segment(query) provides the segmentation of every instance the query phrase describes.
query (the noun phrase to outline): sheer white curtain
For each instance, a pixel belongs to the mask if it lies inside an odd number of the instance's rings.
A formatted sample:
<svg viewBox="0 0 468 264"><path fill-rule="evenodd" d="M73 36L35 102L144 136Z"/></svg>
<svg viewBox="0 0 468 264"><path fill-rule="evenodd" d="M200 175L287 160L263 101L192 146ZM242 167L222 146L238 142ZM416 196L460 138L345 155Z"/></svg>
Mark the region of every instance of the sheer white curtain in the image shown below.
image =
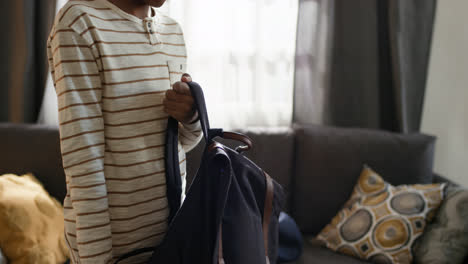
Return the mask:
<svg viewBox="0 0 468 264"><path fill-rule="evenodd" d="M211 126L227 129L255 126L289 126L292 120L294 62L298 0L292 0L179 0L168 0L161 10L180 22L184 31L188 52L188 71L195 81L199 82L204 89ZM53 106L53 98L48 98L49 102L44 106L49 109L46 120L53 123L56 119Z"/></svg>
<svg viewBox="0 0 468 264"><path fill-rule="evenodd" d="M298 0L292 0L169 0L161 9L180 22L184 31L188 50L188 70L194 80L200 83L204 89L211 126L227 129L251 126L288 126L292 121L293 80Z"/></svg>
<svg viewBox="0 0 468 264"><path fill-rule="evenodd" d="M294 111L293 122L305 124L311 123L318 124L327 124L330 119L329 99L330 79L331 74L330 69L332 60L334 5L335 0L300 0L298 16L298 32L296 49L295 68L295 86Z"/></svg>
<svg viewBox="0 0 468 264"><path fill-rule="evenodd" d="M49 69L44 96L37 123L50 125L53 126L58 126L58 107L57 98L53 84L51 74ZM56 0L56 14L60 9L68 0Z"/></svg>

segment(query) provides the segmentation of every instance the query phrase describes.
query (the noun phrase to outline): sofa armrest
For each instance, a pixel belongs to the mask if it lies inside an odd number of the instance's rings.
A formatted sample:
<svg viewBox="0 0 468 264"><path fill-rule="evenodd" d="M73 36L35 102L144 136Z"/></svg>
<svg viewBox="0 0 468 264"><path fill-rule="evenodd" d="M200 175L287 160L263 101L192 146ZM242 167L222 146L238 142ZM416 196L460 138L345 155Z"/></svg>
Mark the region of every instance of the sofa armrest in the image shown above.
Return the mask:
<svg viewBox="0 0 468 264"><path fill-rule="evenodd" d="M433 183L449 183L458 186L460 186L460 184L449 179L444 176L441 175L437 173L433 173Z"/></svg>
<svg viewBox="0 0 468 264"><path fill-rule="evenodd" d="M62 203L66 193L66 187L64 169L63 171L60 149L60 137L58 128L53 126L21 123L22 124L8 123L4 123L0 122L0 144L1 148L0 155L0 175L10 173L21 175L30 172L42 183L47 191Z"/></svg>

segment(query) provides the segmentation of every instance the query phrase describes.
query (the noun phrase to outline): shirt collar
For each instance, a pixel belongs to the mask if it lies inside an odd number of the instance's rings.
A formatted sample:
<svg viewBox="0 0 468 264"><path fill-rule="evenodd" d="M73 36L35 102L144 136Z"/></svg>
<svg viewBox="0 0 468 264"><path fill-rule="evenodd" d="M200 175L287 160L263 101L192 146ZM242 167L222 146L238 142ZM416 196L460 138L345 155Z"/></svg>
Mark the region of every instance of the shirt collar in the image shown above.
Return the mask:
<svg viewBox="0 0 468 264"><path fill-rule="evenodd" d="M148 21L157 22L158 22L159 18L159 15L157 14L157 10L153 7L150 6L150 9L147 17L143 19L128 13L124 11L109 1L105 0L101 1L110 8L121 16L131 21L133 21L139 24L142 24ZM154 13L153 17L149 14L153 14Z"/></svg>

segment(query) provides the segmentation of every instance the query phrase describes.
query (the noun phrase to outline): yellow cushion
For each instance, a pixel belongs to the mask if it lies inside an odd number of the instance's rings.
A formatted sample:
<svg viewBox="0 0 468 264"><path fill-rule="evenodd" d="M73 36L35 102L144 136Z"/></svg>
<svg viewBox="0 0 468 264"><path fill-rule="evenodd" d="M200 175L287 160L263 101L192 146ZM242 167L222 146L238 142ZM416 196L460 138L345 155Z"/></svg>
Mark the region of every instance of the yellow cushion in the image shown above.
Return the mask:
<svg viewBox="0 0 468 264"><path fill-rule="evenodd" d="M319 234L316 238L329 248L335 251L370 261L374 263L411 263L412 257L411 247L415 240L422 234L427 222L431 219L443 199L445 184L407 185L393 186L383 180L384 179L370 168L365 166L349 200L345 204L343 208Z"/></svg>
<svg viewBox="0 0 468 264"><path fill-rule="evenodd" d="M38 180L30 173L20 176L9 174L0 176L0 247L3 253L10 263L18 264L25 263L34 263L38 264L47 263L64 263L69 255L64 239L63 209L60 203L49 195Z"/></svg>

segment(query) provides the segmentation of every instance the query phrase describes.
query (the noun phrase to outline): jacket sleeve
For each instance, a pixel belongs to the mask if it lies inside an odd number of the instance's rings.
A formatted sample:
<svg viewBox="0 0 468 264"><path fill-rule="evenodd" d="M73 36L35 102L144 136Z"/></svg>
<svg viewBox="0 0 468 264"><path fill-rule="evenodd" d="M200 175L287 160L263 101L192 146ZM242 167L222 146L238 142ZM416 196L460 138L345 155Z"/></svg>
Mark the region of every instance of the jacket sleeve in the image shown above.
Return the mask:
<svg viewBox="0 0 468 264"><path fill-rule="evenodd" d="M105 142L104 131L104 121L102 111L102 93L101 80L98 63L89 44L86 40L75 31L69 28L54 31L55 35L51 34L48 43L48 51L49 63L57 96L61 155L64 169L67 179L68 198L71 200L76 229L74 234L68 234L67 238L73 241L72 245L77 245L70 254L81 263L107 263L112 257L112 243L108 201L104 169Z"/></svg>

